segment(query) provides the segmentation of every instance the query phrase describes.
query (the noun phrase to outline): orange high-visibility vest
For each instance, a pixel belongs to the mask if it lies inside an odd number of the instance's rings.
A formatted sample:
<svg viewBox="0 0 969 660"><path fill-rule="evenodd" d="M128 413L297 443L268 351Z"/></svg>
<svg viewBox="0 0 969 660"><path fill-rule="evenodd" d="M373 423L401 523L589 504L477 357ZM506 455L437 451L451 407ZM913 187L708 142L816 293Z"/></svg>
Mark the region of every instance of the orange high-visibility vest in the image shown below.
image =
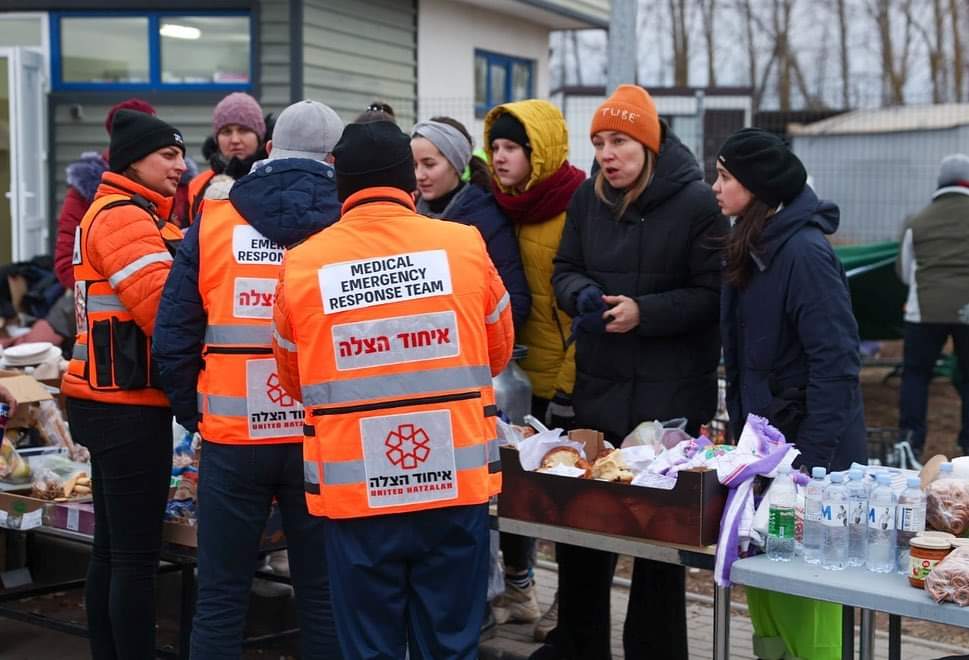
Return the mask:
<svg viewBox="0 0 969 660"><path fill-rule="evenodd" d="M189 216L187 219L186 226L193 224L199 212L204 196L206 190L215 174L215 170L208 170L197 175L188 183L188 197L187 201L189 212Z"/></svg>
<svg viewBox="0 0 969 660"><path fill-rule="evenodd" d="M483 503L500 491L501 480L495 417L497 413L491 377L507 362L513 334L508 295L475 228L416 215L410 197L387 187L358 192L344 204L342 220L287 252L281 286L290 327L273 329L277 350L297 351L302 401L308 413L304 449L304 479L310 513L331 518L353 518Z"/></svg>
<svg viewBox="0 0 969 660"><path fill-rule="evenodd" d="M62 383L62 390L66 396L123 404L167 407L170 403L155 382L151 360L151 338L145 335L114 290L115 283L129 274L122 271L107 278L91 265L87 242L92 225L101 211L122 206L136 206L151 216L168 248L169 252L146 255L132 265L142 266L159 261L171 261L175 246L183 237L179 229L157 217L151 204L137 195L110 194L97 198L89 208L76 231L74 252L76 337L71 360Z"/></svg>
<svg viewBox="0 0 969 660"><path fill-rule="evenodd" d="M264 237L239 214L228 200L206 200L199 228L199 290L207 316L203 353L204 367L198 377L198 395L201 418L198 429L204 440L229 444L262 444L303 442L303 408L280 385L270 343L273 304L284 247Z"/></svg>

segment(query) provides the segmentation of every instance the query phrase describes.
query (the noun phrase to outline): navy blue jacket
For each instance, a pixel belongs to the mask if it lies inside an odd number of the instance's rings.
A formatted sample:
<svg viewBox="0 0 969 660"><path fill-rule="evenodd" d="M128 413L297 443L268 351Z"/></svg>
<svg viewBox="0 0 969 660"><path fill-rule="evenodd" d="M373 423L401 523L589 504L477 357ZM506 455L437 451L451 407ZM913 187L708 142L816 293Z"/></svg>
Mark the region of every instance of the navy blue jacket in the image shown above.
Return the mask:
<svg viewBox="0 0 969 660"><path fill-rule="evenodd" d="M721 330L727 381L727 403L733 432L738 434L748 413L765 415L778 395L803 390L804 416L795 438L790 438L801 452L800 463L809 467L823 466L829 469L844 469L853 461L866 462L866 445L862 398L859 382L860 362L858 329L852 310L845 271L824 235L836 232L839 222L839 209L832 203L819 200L811 188L806 186L800 195L768 221L753 259L755 264L748 286L740 290L725 283L721 303Z"/></svg>
<svg viewBox="0 0 969 660"><path fill-rule="evenodd" d="M432 213L426 202L419 200L417 206L418 212L428 216L475 226L483 236L488 253L509 294L515 328L520 328L527 317L531 307L531 296L525 275L513 226L495 201L494 195L478 185L467 182L440 214Z"/></svg>
<svg viewBox="0 0 969 660"><path fill-rule="evenodd" d="M333 167L306 159L265 160L252 172L236 181L229 194L230 203L261 234L279 244L289 247L334 223L339 218L340 206L336 192ZM153 357L162 388L168 397L177 421L190 431L195 432L199 419L196 396L198 375L203 365L202 354L207 318L198 286L199 258L199 226L205 221L204 206L201 218L189 228L179 248L164 289L156 320L153 338Z"/></svg>

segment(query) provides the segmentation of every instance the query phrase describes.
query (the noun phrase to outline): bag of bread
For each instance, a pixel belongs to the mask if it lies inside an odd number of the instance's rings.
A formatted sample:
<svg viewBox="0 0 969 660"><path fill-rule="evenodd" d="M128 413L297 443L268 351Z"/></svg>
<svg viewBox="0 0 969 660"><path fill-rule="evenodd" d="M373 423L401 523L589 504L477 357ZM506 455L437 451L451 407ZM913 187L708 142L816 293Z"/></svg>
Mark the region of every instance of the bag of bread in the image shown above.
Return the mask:
<svg viewBox="0 0 969 660"><path fill-rule="evenodd" d="M938 531L946 531L959 536L964 532L969 524L969 482L952 478L943 478L931 482L926 489L927 502L926 507L926 520L929 526Z"/></svg>
<svg viewBox="0 0 969 660"><path fill-rule="evenodd" d="M30 481L31 473L31 469L28 464L19 454L11 441L5 435L0 442L0 480L9 483L24 483Z"/></svg>
<svg viewBox="0 0 969 660"><path fill-rule="evenodd" d="M924 588L937 602L950 601L962 607L969 605L969 547L963 546L957 548L939 562L926 578Z"/></svg>

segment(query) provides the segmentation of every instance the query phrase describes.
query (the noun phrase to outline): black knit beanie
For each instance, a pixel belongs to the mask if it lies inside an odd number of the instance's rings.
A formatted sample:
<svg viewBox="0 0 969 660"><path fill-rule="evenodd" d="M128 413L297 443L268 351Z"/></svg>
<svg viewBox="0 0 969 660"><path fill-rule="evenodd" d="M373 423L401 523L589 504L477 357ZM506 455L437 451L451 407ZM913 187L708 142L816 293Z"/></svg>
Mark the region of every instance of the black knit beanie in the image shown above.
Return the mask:
<svg viewBox="0 0 969 660"><path fill-rule="evenodd" d="M778 136L762 129L744 128L729 137L720 149L717 161L757 198L772 207L791 202L799 194L806 184L807 174L803 164Z"/></svg>
<svg viewBox="0 0 969 660"><path fill-rule="evenodd" d="M411 194L417 187L409 138L395 123L387 121L377 121L365 124L352 123L347 125L333 151L338 199L342 202L355 193L366 188L382 186L394 187Z"/></svg>
<svg viewBox="0 0 969 660"><path fill-rule="evenodd" d="M492 124L488 137L489 145L496 139L506 139L516 143L522 146L529 155L531 152L531 146L524 125L512 114L508 112L504 112L497 117Z"/></svg>
<svg viewBox="0 0 969 660"><path fill-rule="evenodd" d="M130 165L157 150L170 146L174 146L180 149L184 157L185 149L184 141L180 132L170 125L154 116L133 110L122 109L116 112L112 122L111 137L109 148L109 167L112 172L123 173Z"/></svg>

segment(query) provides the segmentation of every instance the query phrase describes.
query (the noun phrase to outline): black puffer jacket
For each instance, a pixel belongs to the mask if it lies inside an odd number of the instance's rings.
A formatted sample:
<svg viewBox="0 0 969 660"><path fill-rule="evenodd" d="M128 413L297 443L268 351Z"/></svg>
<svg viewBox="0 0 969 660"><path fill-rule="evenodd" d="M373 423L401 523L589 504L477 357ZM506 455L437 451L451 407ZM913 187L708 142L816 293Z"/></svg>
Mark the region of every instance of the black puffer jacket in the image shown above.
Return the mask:
<svg viewBox="0 0 969 660"><path fill-rule="evenodd" d="M581 290L592 283L609 295L625 295L638 300L641 325L625 334L576 332L576 381L573 398L577 424L621 437L642 421L685 416L692 432L715 415L717 403L716 373L720 356L719 330L720 250L729 225L719 211L713 193L703 180L694 156L666 126L653 180L619 220L612 209L595 196L592 178L581 185L572 200L555 264L553 282L558 303L569 315L577 315L576 298ZM617 200L620 192L606 188Z"/></svg>

